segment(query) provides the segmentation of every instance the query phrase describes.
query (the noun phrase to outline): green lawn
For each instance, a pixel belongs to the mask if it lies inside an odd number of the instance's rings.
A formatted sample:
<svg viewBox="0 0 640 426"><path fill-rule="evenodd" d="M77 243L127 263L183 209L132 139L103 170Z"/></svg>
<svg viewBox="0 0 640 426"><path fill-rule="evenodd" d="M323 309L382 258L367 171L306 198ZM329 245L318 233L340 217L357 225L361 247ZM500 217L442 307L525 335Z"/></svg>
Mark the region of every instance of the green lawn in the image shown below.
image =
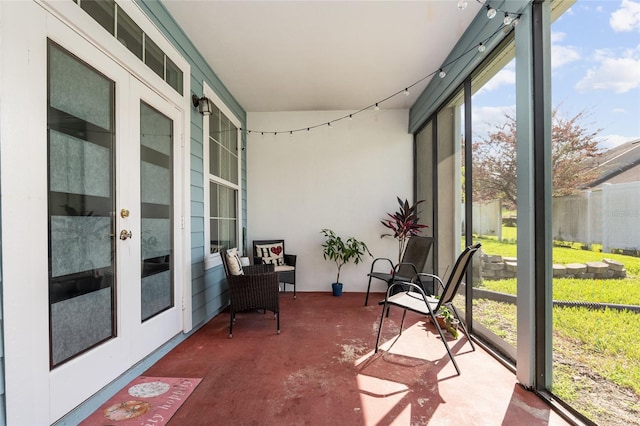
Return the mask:
<svg viewBox="0 0 640 426"><path fill-rule="evenodd" d="M629 311L603 310L592 310L582 307L563 308L553 307L553 339L554 361L553 392L576 407L590 418L601 418L600 407L591 407L589 403L581 400L587 393L598 391L589 387L592 373L622 388L631 389L640 397L640 340L635 337L640 329L640 314ZM552 291L554 300L610 303L615 304L640 305L640 258L618 254L602 253L596 250L581 250L577 244L570 247L553 247L553 262L561 264L600 261L604 258L614 259L624 264L629 278L600 280L592 279L554 278ZM482 299L474 302L474 318L510 343L515 345L516 306ZM498 241L495 237L479 238L484 253L509 257L517 257L515 239L515 228L503 228L503 238L510 241ZM494 281L484 280L479 287L508 294L516 294L516 278ZM634 413L640 411L640 398L624 409Z"/></svg>
<svg viewBox="0 0 640 426"><path fill-rule="evenodd" d="M599 280L591 279L557 278L553 279L553 299L561 301L573 301L635 305L640 305L640 277L635 277L624 279L613 279ZM480 287L499 292L516 295L517 282L515 278L500 280L484 280Z"/></svg>

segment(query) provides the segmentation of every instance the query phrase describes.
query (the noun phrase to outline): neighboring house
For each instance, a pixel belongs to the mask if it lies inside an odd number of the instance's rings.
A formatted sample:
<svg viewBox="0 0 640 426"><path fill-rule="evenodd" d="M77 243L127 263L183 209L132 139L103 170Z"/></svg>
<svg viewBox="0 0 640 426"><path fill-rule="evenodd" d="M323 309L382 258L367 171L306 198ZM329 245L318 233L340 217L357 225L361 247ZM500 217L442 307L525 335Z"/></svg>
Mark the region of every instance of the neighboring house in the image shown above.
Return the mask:
<svg viewBox="0 0 640 426"><path fill-rule="evenodd" d="M599 177L585 186L585 189L600 189L602 185L606 183L611 184L624 183L640 181L640 139L636 139L625 143L606 151L600 156L592 160L594 164L593 169L599 173Z"/></svg>
<svg viewBox="0 0 640 426"><path fill-rule="evenodd" d="M319 129L293 142L287 139L261 144L262 136L241 131L248 128L291 128L330 121L341 111L245 112L161 2L146 0L128 1L28 0L0 2L0 132L2 355L0 374L0 423L15 425L75 424L116 391L228 306L228 291L217 248L222 245L250 246L252 239L285 237L288 251L298 253L298 291L328 291L332 267L321 259L319 230L326 227L366 240L375 255L392 255L395 245L390 239L381 240L379 219L396 206L395 196L425 198L424 217L436 239L432 268L444 270L460 252L460 209L459 118L460 88L466 86L470 100L471 74L510 31L518 34L521 48L509 47L508 54L526 59L517 67L519 116L542 120L543 102L541 77L534 78L526 63L550 64L550 54L530 40L549 41L550 4L517 0L507 2L520 23L502 32L502 20L487 21L484 5L469 28L457 28L462 37L448 56L447 78L434 78L410 109L370 111L348 125L349 133ZM518 244L528 244L517 266L532 278L524 298L518 297L518 328L530 331L518 335L518 380L526 387L545 388L544 356L551 353L533 350L551 327L533 327L534 285L546 285L534 270L533 244L542 244L522 230ZM531 201L531 212L543 213L533 196L533 175L546 167L537 160L526 163L518 196ZM364 291L368 264L344 272L350 291ZM523 142L524 156L534 156L527 149L544 146L545 135L534 132L533 119L522 124L522 133L537 143ZM213 114L204 115L194 106L193 97L213 100ZM532 226L533 218L519 212L519 221ZM532 19L534 12L544 17L545 37L539 19Z"/></svg>

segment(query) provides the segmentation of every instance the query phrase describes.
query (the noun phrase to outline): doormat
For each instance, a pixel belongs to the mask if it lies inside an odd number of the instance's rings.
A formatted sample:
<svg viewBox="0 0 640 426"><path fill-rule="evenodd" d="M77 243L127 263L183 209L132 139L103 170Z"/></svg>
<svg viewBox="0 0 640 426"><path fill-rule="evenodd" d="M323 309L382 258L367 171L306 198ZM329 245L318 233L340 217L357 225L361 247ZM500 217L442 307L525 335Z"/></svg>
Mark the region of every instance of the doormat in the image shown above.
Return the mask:
<svg viewBox="0 0 640 426"><path fill-rule="evenodd" d="M84 426L123 426L144 425L148 424L156 426L166 424L202 380L201 378L188 378L154 377L140 376L131 382L80 424Z"/></svg>

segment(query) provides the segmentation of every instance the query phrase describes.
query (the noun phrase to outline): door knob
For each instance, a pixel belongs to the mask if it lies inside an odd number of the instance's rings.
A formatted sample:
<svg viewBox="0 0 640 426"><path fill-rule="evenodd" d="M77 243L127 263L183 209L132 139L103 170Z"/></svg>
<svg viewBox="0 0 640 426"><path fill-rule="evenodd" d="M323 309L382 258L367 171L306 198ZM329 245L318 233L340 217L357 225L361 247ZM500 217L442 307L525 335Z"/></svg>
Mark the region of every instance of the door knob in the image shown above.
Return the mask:
<svg viewBox="0 0 640 426"><path fill-rule="evenodd" d="M121 209L121 210L120 214L122 218L127 218L130 214L129 210L127 209Z"/></svg>
<svg viewBox="0 0 640 426"><path fill-rule="evenodd" d="M132 232L127 230L122 230L120 234L120 239L122 240L126 240L132 238Z"/></svg>

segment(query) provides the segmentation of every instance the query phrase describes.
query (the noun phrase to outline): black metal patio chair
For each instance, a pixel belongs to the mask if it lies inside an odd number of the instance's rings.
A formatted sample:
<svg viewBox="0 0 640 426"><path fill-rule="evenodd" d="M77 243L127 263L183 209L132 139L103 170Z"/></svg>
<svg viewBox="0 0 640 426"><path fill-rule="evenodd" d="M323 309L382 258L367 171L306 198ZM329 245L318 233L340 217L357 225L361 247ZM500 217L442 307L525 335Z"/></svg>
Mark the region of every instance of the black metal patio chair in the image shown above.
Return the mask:
<svg viewBox="0 0 640 426"><path fill-rule="evenodd" d="M423 271L430 249L433 243L433 237L415 236L411 236L408 241L400 263L396 265L388 258L375 258L371 267L365 301L367 307L371 284L373 278L387 282L387 288L392 284L399 281L406 282L410 281L416 276ZM390 268L385 271L380 271L380 269L387 266ZM381 262L383 266L378 265L375 272L377 262Z"/></svg>
<svg viewBox="0 0 640 426"><path fill-rule="evenodd" d="M424 276L428 276L436 280L442 288L442 294L437 298L427 295L422 288L414 282L403 282L393 283L387 291L385 299L379 303L383 306L375 347L375 353L378 353L380 337L386 310L393 306L404 309L400 326L400 336L401 334L407 310L423 315L428 315L436 328L451 360L459 376L460 371L441 328L436 318L436 314L443 307L447 307L459 321L465 335L475 352L475 347L469 337L468 332L457 310L453 304L453 300L463 279L464 274L471 262L473 256L479 249L482 244L478 243L466 248L458 257L445 286L441 278L433 274L420 273ZM401 287L401 290L393 294L394 287Z"/></svg>

